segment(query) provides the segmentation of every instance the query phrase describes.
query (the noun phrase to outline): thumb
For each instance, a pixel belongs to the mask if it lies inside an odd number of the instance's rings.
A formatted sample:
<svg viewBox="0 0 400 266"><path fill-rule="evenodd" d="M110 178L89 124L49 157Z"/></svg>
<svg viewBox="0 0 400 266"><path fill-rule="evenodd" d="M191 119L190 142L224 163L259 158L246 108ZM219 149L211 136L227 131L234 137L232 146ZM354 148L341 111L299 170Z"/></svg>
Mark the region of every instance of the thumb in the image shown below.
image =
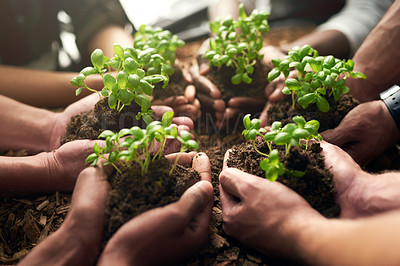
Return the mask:
<svg viewBox="0 0 400 266"><path fill-rule="evenodd" d="M342 146L348 142L349 142L348 135L346 132L341 132L340 128L338 127L336 128L327 130L321 133L321 135L325 141L329 142L338 146Z"/></svg>
<svg viewBox="0 0 400 266"><path fill-rule="evenodd" d="M183 211L181 212L186 214L189 222L197 215L201 213L213 198L213 188L211 183L207 181L199 181L194 185L187 190L182 196L180 200L176 203L178 208Z"/></svg>

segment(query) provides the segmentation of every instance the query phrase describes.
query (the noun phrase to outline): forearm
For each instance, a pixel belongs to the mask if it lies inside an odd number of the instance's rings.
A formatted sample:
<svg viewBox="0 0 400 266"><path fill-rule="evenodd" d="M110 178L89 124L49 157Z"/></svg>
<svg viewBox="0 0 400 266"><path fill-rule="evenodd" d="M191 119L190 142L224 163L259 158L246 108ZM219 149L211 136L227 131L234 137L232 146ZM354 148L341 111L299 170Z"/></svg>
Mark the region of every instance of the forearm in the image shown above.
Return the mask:
<svg viewBox="0 0 400 266"><path fill-rule="evenodd" d="M351 94L363 102L373 100L379 98L379 93L387 89L400 81L400 52L397 45L400 40L400 31L398 30L400 26L400 21L398 18L400 11L400 2L396 1L391 7L382 19L370 34L356 53L353 59L355 63L355 70L364 73L367 78L366 80L360 79L350 79L348 84Z"/></svg>
<svg viewBox="0 0 400 266"><path fill-rule="evenodd" d="M305 44L309 45L318 51L320 55L334 55L335 57L344 58L348 56L350 51L350 45L348 40L345 35L341 32L336 30L329 30L325 31L314 31L290 43L282 45L281 48L286 55L288 51L295 46L301 46Z"/></svg>
<svg viewBox="0 0 400 266"><path fill-rule="evenodd" d="M5 126L0 132L0 149L1 151L25 149L32 153L36 153L42 151L47 151L49 148L51 138L51 134L55 124L57 117L56 113L47 110L34 107L21 103L9 98L0 95L0 113L1 111L0 123Z"/></svg>
<svg viewBox="0 0 400 266"><path fill-rule="evenodd" d="M210 6L209 11L209 19L210 21L214 21L218 18L224 19L230 16L236 21L239 16L239 11L238 13L239 5L239 1L233 0L220 0L215 4Z"/></svg>
<svg viewBox="0 0 400 266"><path fill-rule="evenodd" d="M309 224L309 226L296 241L300 247L297 253L300 260L311 265L398 265L400 261L400 254L397 249L400 243L400 229L398 225L400 221L400 212L391 212L373 217L354 220L329 220L325 219Z"/></svg>
<svg viewBox="0 0 400 266"><path fill-rule="evenodd" d="M19 195L39 193L55 192L59 189L52 180L51 175L52 168L51 170L48 163L48 153L41 153L37 155L25 157L6 157L4 156L0 157L0 197L15 195Z"/></svg>
<svg viewBox="0 0 400 266"><path fill-rule="evenodd" d="M0 84L0 93L3 95L24 103L35 106L46 107L64 107L89 94L88 90L83 90L83 93L79 97L75 96L75 92L76 88L71 85L70 80L79 73L67 72L59 72L36 70L18 67L0 65L0 71L1 75ZM90 76L87 81L89 87L92 87L98 90L102 89L101 79L93 76Z"/></svg>

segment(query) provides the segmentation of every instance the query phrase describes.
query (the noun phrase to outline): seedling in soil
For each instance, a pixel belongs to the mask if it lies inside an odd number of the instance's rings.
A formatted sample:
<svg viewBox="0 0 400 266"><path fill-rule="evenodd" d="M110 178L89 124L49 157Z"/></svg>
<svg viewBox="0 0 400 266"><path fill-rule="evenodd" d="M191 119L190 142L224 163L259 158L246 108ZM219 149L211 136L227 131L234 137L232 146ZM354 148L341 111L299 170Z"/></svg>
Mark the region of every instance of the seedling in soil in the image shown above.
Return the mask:
<svg viewBox="0 0 400 266"><path fill-rule="evenodd" d="M173 67L172 67L175 63L176 54L175 54L178 47L182 47L186 44L183 40L179 39L177 35L172 35L172 33L159 27L153 27L146 25L141 25L138 32L135 34L134 41L134 48L144 50L151 48L155 49L155 52L160 55L165 59L165 64L159 65L149 64L145 66L148 74L163 73L170 76L174 73Z"/></svg>
<svg viewBox="0 0 400 266"><path fill-rule="evenodd" d="M96 165L100 158L107 160L106 164L111 164L120 174L121 172L118 166L126 167L130 168L134 162L141 166L141 175L143 176L148 173L150 162L163 157L163 152L167 139L178 139L181 143L181 151L185 151L189 149L198 149L198 145L196 141L186 138L191 135L186 131L182 131L179 137L176 127L171 127L173 112L166 112L163 116L161 121L154 121L147 125L146 129L142 129L136 126L129 129L123 129L116 133L109 130L103 131L98 137L105 140L106 146L101 147L96 143L93 148L94 152L85 159L85 164L89 164ZM153 157L152 152L157 142L159 143L159 148ZM176 164L174 164L170 173L172 172Z"/></svg>
<svg viewBox="0 0 400 266"><path fill-rule="evenodd" d="M251 141L254 148L259 154L266 158L261 161L260 165L261 169L265 171L267 180L274 181L278 178L277 177L285 174L298 177L304 176L305 172L298 171L294 170L286 169L279 159L279 154L276 149L272 149L272 145L285 146L285 156L288 156L291 147L300 145L302 139L305 141L305 147L307 150L309 141L313 139L316 140L322 140L322 136L318 133L319 123L317 120L311 120L307 122L305 120L302 116L297 116L293 117L293 123L289 123L282 127L281 122L275 121L271 126L270 131L265 130L264 128L260 128L260 120L255 118L250 120L250 114L247 114L243 119L243 123L245 128L242 133L247 141ZM269 150L269 154L263 153L256 148L255 141L257 136L261 136L265 140Z"/></svg>
<svg viewBox="0 0 400 266"><path fill-rule="evenodd" d="M164 83L163 87L167 86L169 79L165 73L146 73L144 66L149 65L162 67L165 63L165 59L160 55L155 53L155 49L151 48L143 50L128 47L124 48L116 43L113 47L115 55L111 59L105 56L101 49L94 50L91 55L91 61L93 65L85 68L75 77L71 80L71 84L77 88L76 95L80 94L84 88L97 93L101 96L108 97L108 104L111 109L116 109L119 113L125 105L131 105L133 101L141 107L141 111L135 117L139 120L142 116L145 123L150 123L152 120L150 116L151 112L149 95L150 97L153 93L154 84L162 81ZM104 85L102 90L98 91L87 86L85 80L88 76L97 74L102 77Z"/></svg>
<svg viewBox="0 0 400 266"><path fill-rule="evenodd" d="M287 53L289 54L282 59L277 59L271 60L275 67L268 74L268 78L269 82L279 77L281 73L286 77L285 86L281 92L287 95L291 95L292 99L292 108L295 109L295 104L296 100L305 109L311 104L316 103L318 108L322 112L329 112L330 106L325 96L333 96L336 101L340 100L341 95L348 93L349 89L345 84L346 78L366 78L366 76L360 72L353 71L354 63L352 60L340 60L331 55L327 56L319 56L318 52L307 44L301 47L296 46ZM288 77L291 70L297 70L297 79L289 78Z"/></svg>
<svg viewBox="0 0 400 266"><path fill-rule="evenodd" d="M231 17L224 20L218 19L214 22L210 22L210 30L217 35L214 39L210 39L210 47L205 56L212 66L218 67L225 66L235 68L235 74L231 79L232 83L236 85L243 82L250 84L253 80L250 76L254 71L254 66L257 60L261 60L264 57L259 52L263 46L263 33L269 32L269 26L267 20L269 14L255 9L248 17L242 3L239 8L239 18L235 22Z"/></svg>

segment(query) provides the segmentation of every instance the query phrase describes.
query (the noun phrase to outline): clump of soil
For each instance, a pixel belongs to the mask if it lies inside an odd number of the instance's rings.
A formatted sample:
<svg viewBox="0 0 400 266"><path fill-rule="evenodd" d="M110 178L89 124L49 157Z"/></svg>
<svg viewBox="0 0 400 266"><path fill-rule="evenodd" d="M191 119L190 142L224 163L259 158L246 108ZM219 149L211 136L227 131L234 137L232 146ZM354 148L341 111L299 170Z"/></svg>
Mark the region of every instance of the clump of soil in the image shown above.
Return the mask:
<svg viewBox="0 0 400 266"><path fill-rule="evenodd" d="M290 177L280 177L276 180L282 183L295 191L299 194L315 209L323 215L327 217L338 217L340 213L340 206L336 203L334 199L336 191L334 185L333 177L329 171L325 168L323 155L320 153L322 149L318 143L314 143L306 150L301 146L292 147L288 157L284 157L284 146L273 147L279 150L281 160L287 169L306 171L306 174L302 178ZM260 161L265 158L255 151L250 142L246 142L233 147L228 163L228 167L234 167L246 172L260 177L265 178L265 174L260 167ZM268 146L264 140L256 140L256 145L260 152L269 153Z"/></svg>
<svg viewBox="0 0 400 266"><path fill-rule="evenodd" d="M136 118L137 113L140 111L140 106L134 104L124 107L120 113L115 109L110 109L108 105L108 98L104 98L95 104L94 110L82 113L71 118L71 122L67 126L66 133L60 138L61 145L67 142L80 139L89 139L96 140L102 131L106 130L110 130L114 132L117 132L123 128L130 128L134 126L138 126L142 128L146 128L146 124L142 119L138 120Z"/></svg>
<svg viewBox="0 0 400 266"><path fill-rule="evenodd" d="M237 85L232 84L231 79L235 74L235 70L231 67L221 66L220 68L212 67L206 76L221 92L222 98L227 103L231 98L240 96L255 97L255 98L264 97L264 91L265 87L268 83L268 74L271 69L270 67L266 65L262 60L258 60L254 66L254 73L250 76L253 80L253 82L249 84L242 82Z"/></svg>
<svg viewBox="0 0 400 266"><path fill-rule="evenodd" d="M177 96L184 95L185 89L186 87L189 83L184 79L181 68L179 66L175 65L172 67L174 68L174 72L169 78L169 82L166 88L162 88L163 84L162 82L155 84L155 87L153 91L153 95L154 99L165 99L172 96Z"/></svg>
<svg viewBox="0 0 400 266"><path fill-rule="evenodd" d="M315 119L320 122L319 132L322 132L328 129L332 129L337 127L340 123L346 114L359 104L359 101L353 97L349 95L344 95L338 100L340 101L335 101L333 97L326 97L330 105L330 110L325 113L319 111L316 104L312 104L307 107L309 108L303 109L296 101L295 110L293 110L291 98L288 98L277 103L272 104L268 111L268 116L270 124L274 121L281 121L283 125L287 124L292 122L292 118L297 115L300 115L304 117L306 121L310 120Z"/></svg>
<svg viewBox="0 0 400 266"><path fill-rule="evenodd" d="M200 180L199 174L194 169L185 166L177 165L171 175L168 175L172 165L165 157L153 161L150 165L148 175L142 176L140 167L136 164L129 168L123 169L122 174L115 171L114 175L110 176L109 181L112 188L110 192L105 213L106 217L105 234L103 240L106 241L115 233L120 226L136 216L148 210L169 204L178 200L185 190Z"/></svg>

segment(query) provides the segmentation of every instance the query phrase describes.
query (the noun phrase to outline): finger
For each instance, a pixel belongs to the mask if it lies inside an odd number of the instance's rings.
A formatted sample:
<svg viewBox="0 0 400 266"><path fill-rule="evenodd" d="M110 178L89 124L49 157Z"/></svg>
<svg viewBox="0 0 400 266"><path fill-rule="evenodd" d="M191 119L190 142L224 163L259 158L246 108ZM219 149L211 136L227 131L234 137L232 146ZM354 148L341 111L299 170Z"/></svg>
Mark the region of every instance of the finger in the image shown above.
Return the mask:
<svg viewBox="0 0 400 266"><path fill-rule="evenodd" d="M155 114L156 116L161 117L162 117L163 114L169 111L173 111L173 109L171 107L163 105L152 105L151 108Z"/></svg>
<svg viewBox="0 0 400 266"><path fill-rule="evenodd" d="M187 153L175 153L169 154L165 156L171 163L174 163L176 159L177 157L178 159L178 164L183 165L193 164L192 163L193 159L197 153L198 152L191 152Z"/></svg>
<svg viewBox="0 0 400 266"><path fill-rule="evenodd" d="M237 108L233 108L229 107L227 108L226 108L224 113L223 120L226 120L227 121L235 118L240 112L241 111Z"/></svg>
<svg viewBox="0 0 400 266"><path fill-rule="evenodd" d="M222 168L223 170L228 168L227 162L229 158L232 151L231 149L228 149L225 154L224 156L223 163L223 168Z"/></svg>
<svg viewBox="0 0 400 266"><path fill-rule="evenodd" d="M347 130L342 131L340 128L340 124L338 127L334 129L330 129L325 131L321 133L321 135L323 138L325 140L331 143L341 147L348 143L353 142L358 140L356 139L354 139L351 134L349 134Z"/></svg>
<svg viewBox="0 0 400 266"><path fill-rule="evenodd" d="M180 125L184 125L188 127L190 129L187 131L192 131L194 127L194 123L192 119L186 116L177 116L172 119L172 122L179 126Z"/></svg>
<svg viewBox="0 0 400 266"><path fill-rule="evenodd" d="M182 75L185 81L189 83L193 83L193 80L191 75L188 69L187 68L183 68L181 69L182 71Z"/></svg>
<svg viewBox="0 0 400 266"><path fill-rule="evenodd" d="M189 86L186 86L185 90L184 95L187 101L187 102L191 103L194 102L195 98L196 92L195 86L191 84L187 85Z"/></svg>
<svg viewBox="0 0 400 266"><path fill-rule="evenodd" d="M283 94L281 89L277 89L269 96L268 100L275 103L280 101L288 97L288 96Z"/></svg>
<svg viewBox="0 0 400 266"><path fill-rule="evenodd" d="M201 92L210 96L215 99L221 98L221 94L217 87L210 80L204 76L200 75L198 71L198 67L197 65L193 65L191 69L192 79L193 77L193 83L195 86L197 91Z"/></svg>
<svg viewBox="0 0 400 266"><path fill-rule="evenodd" d="M259 107L263 107L265 105L266 101L266 99L262 99L250 97L233 97L235 98L231 98L228 102L228 105L229 107L240 108L244 107L248 109L259 109Z"/></svg>
<svg viewBox="0 0 400 266"><path fill-rule="evenodd" d="M199 73L202 75L206 75L210 70L209 63L207 59L203 58L199 60Z"/></svg>
<svg viewBox="0 0 400 266"><path fill-rule="evenodd" d="M219 177L219 181L221 186L224 190L226 192L240 199L242 198L241 187L245 187L247 183L258 183L256 182L260 180L260 178L253 175L251 175L240 170L235 168L227 168L220 173Z"/></svg>
<svg viewBox="0 0 400 266"><path fill-rule="evenodd" d="M174 108L174 110L177 115L189 117L192 120L197 120L200 114L200 110L193 105L191 104L186 104Z"/></svg>
<svg viewBox="0 0 400 266"><path fill-rule="evenodd" d="M263 110L261 113L259 118L261 122L260 127L264 127L268 125L269 125L268 116L268 111L271 105L271 102L268 101Z"/></svg>
<svg viewBox="0 0 400 266"><path fill-rule="evenodd" d="M211 165L208 157L205 153L201 152L194 157L192 165L193 169L197 171L199 173L200 177L200 179L206 181L211 182Z"/></svg>
<svg viewBox="0 0 400 266"><path fill-rule="evenodd" d="M188 103L188 102L185 96L181 95L177 96L173 96L163 99L157 99L152 101L153 104L156 105L164 105L174 107L182 105Z"/></svg>
<svg viewBox="0 0 400 266"><path fill-rule="evenodd" d="M210 182L204 181L199 181L187 190L185 192L180 199L176 204L178 208L182 213L186 215L187 221L185 222L190 223L193 219L193 218L203 212L204 210L209 204L213 199L213 188Z"/></svg>

